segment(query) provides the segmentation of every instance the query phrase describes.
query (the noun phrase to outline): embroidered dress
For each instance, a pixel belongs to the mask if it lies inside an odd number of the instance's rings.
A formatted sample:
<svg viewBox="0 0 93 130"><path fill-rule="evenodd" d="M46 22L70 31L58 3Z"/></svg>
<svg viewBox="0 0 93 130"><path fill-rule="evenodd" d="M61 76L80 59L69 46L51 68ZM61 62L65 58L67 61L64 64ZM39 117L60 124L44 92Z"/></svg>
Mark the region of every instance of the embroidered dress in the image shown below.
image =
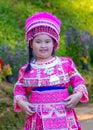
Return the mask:
<svg viewBox="0 0 93 130"><path fill-rule="evenodd" d="M27 116L25 125L24 126L24 130L81 130L81 127L75 113L74 109L67 111L64 106L64 99L68 97L70 95L68 91L68 87L71 85L73 88L73 93L80 91L83 93L83 97L80 100L80 102L87 102L88 100L88 94L87 90L85 86L84 80L80 74L77 70L73 62L70 58L64 57L66 58L62 57L58 58L59 57L53 57L53 59L47 62L43 63L31 63L31 69L28 73L24 73L25 69L27 65L25 65L20 69L17 83L15 84L14 91L14 109L17 113L22 111L17 102L20 99L27 100L33 104L35 113L31 116ZM28 92L32 94L31 95L28 100L27 97Z"/></svg>

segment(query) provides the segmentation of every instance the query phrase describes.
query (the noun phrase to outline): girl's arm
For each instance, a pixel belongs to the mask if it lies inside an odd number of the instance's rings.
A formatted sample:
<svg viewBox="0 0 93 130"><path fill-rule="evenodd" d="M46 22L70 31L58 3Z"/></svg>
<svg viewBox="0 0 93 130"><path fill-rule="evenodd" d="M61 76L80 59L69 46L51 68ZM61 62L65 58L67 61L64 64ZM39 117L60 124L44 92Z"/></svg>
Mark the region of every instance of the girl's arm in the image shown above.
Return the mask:
<svg viewBox="0 0 93 130"><path fill-rule="evenodd" d="M68 73L70 77L70 85L72 85L73 89L73 94L72 94L68 97L65 99L65 106L67 110L68 108L68 110L75 107L79 102L88 102L89 98L88 100L88 94L87 89L85 85L84 79L83 78L77 70L75 65L71 59L69 57L68 59Z"/></svg>
<svg viewBox="0 0 93 130"><path fill-rule="evenodd" d="M88 100L88 93L87 88L86 88L84 79L80 74L76 68L76 67L73 61L69 58L68 63L68 69L70 78L70 82L72 86L74 91L73 92L74 94L80 92L82 93L82 95L80 99L80 102L88 102L89 98Z"/></svg>
<svg viewBox="0 0 93 130"><path fill-rule="evenodd" d="M22 100L20 101L27 101L27 91L26 87L23 87L23 80L24 72L22 68L21 68L18 75L18 81L16 83L14 87L14 111L19 112L23 111L22 110L18 102L18 101Z"/></svg>

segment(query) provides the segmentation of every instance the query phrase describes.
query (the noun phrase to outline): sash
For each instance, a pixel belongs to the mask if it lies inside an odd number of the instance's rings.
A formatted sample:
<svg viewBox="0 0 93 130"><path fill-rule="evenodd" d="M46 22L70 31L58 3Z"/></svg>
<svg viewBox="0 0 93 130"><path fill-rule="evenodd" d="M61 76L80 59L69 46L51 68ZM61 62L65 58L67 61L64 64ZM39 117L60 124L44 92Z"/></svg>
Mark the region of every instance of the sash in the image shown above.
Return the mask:
<svg viewBox="0 0 93 130"><path fill-rule="evenodd" d="M40 91L32 91L31 97L30 98L30 102L35 106L34 109L36 113L34 117L35 120L34 121L34 127L32 127L37 129L34 130L38 130L38 127L36 126L37 116L38 115L40 115L40 117L42 120L42 130L78 130L77 124L76 123L74 114L72 110L69 111L70 118L68 115L67 117L67 111L65 109L64 103L64 99L68 97L69 95L68 89L61 89L59 90L43 91L44 92Z"/></svg>

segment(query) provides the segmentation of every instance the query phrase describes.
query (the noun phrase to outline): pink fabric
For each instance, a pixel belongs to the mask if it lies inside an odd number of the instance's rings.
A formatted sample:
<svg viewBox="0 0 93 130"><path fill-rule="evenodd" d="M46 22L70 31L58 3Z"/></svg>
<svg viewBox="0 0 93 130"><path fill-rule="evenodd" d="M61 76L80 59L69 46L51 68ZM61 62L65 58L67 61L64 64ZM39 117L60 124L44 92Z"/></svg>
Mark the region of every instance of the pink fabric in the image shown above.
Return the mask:
<svg viewBox="0 0 93 130"><path fill-rule="evenodd" d="M35 14L27 19L25 24L26 32L25 36L29 44L29 41L33 39L33 37L35 37L37 35L42 33L42 32L50 36L54 39L55 39L56 43L55 44L55 49L59 48L58 47L59 42L59 38L60 28L61 22L57 17L50 13L46 12L39 12Z"/></svg>
<svg viewBox="0 0 93 130"><path fill-rule="evenodd" d="M39 25L37 24L42 25L43 22L42 21L48 22L46 21L48 21L53 24L55 24L52 26L56 26L55 27L58 31L59 32L60 32L60 28L61 22L57 17L50 13L46 12L39 12L34 15L28 18L27 18L25 26L27 33L29 31L28 27L29 29L29 26L31 26L30 29L31 29L38 26ZM32 24L36 22L36 21L40 21L40 22L34 25ZM50 27L53 25L49 24L47 25ZM46 22L46 24L47 24L47 23Z"/></svg>
<svg viewBox="0 0 93 130"><path fill-rule="evenodd" d="M88 94L86 86L83 78L77 70L76 67L71 59L66 57L62 57L58 58L59 57L54 57L53 59L49 61L42 64L35 63L31 63L32 69L31 67L31 71L25 74L24 71L27 65L25 65L22 67L21 67L19 72L18 79L17 83L15 84L14 93L14 110L17 112L21 111L21 109L18 105L17 102L19 99L19 97L25 99L23 100L27 100L27 94L32 92L32 97L31 97L30 96L30 101L35 101L37 105L39 104L41 97L43 97L43 99L45 105L45 101L51 103L52 98L54 103L55 99L56 99L56 101L60 102L60 96L61 92L59 90L55 95L52 90L51 93L46 93L46 97L45 97L43 92L42 94L43 96L38 92L37 94L33 93L32 90L33 88L37 87L48 86L48 87L52 85L59 86L63 86L68 89L68 87L71 85L73 88L75 94L77 91L81 91L83 93L83 97L80 100L80 102L88 102ZM35 123L38 127L39 128L35 130L44 130L41 115L43 114L42 112L38 112L38 115L36 112L33 116L33 117L27 117L26 122L24 129L26 130L30 130L30 129ZM72 112L66 112L67 116L68 122L71 122L72 118L73 117L69 118L71 113L73 113L72 114L75 119L76 124L78 124L77 126L79 127L78 130L81 129L77 118L75 113L73 109ZM62 95L61 96L61 102L63 98ZM34 100L31 99L34 96L35 97ZM56 105L53 105L54 109L55 109ZM38 102L37 99L37 95L38 97ZM64 94L64 96L68 96L66 95ZM60 107L60 106L61 105L57 106ZM71 123L72 125L73 123L73 122ZM66 124L70 124L70 123L68 123ZM69 129L70 125L68 127ZM75 128L71 129L74 130L74 129ZM39 78L38 76L39 73ZM40 107L41 108L44 106ZM33 118L33 120L31 119ZM60 122L59 120L58 122Z"/></svg>
<svg viewBox="0 0 93 130"><path fill-rule="evenodd" d="M69 95L69 93L67 89L65 89L61 90L57 91L59 90L51 90L47 92L45 91L43 92L33 91L30 97L30 101L34 103L47 103L58 102L62 101L63 102L65 98L67 98Z"/></svg>
<svg viewBox="0 0 93 130"><path fill-rule="evenodd" d="M58 130L78 130L79 127L80 129L80 124L76 122L78 122L76 116L74 114L74 110L72 110L66 111L64 105L64 99L68 97L69 95L68 91L67 90L68 89L63 90L55 90L51 91L41 92L36 91L32 92L32 94L30 98L30 102L34 105L35 108L34 109L36 113L31 117L33 118L29 118L29 122L32 124L28 127L30 128L27 128L28 126L27 122L25 125L25 130L35 129L36 130L40 129L41 130L48 130L50 129L55 130L53 129ZM53 98L52 96L53 93ZM34 125L33 123L34 121ZM43 127L42 125L43 123Z"/></svg>

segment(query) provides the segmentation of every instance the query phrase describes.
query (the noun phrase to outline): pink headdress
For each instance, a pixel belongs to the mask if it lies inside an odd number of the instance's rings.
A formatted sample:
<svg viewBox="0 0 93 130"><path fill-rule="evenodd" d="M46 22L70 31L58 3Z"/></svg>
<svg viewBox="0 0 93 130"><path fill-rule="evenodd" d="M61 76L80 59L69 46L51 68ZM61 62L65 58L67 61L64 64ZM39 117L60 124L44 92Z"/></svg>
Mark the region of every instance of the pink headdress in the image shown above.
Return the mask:
<svg viewBox="0 0 93 130"><path fill-rule="evenodd" d="M60 34L59 36L60 30L61 21L55 16L50 13L46 12L40 12L38 13L37 13L27 19L25 24L26 32L25 36L27 41L28 41L29 44L29 41L33 39L36 35L40 34L44 34L43 33L48 35L50 36L56 41L55 46L55 51L58 47L59 42Z"/></svg>

